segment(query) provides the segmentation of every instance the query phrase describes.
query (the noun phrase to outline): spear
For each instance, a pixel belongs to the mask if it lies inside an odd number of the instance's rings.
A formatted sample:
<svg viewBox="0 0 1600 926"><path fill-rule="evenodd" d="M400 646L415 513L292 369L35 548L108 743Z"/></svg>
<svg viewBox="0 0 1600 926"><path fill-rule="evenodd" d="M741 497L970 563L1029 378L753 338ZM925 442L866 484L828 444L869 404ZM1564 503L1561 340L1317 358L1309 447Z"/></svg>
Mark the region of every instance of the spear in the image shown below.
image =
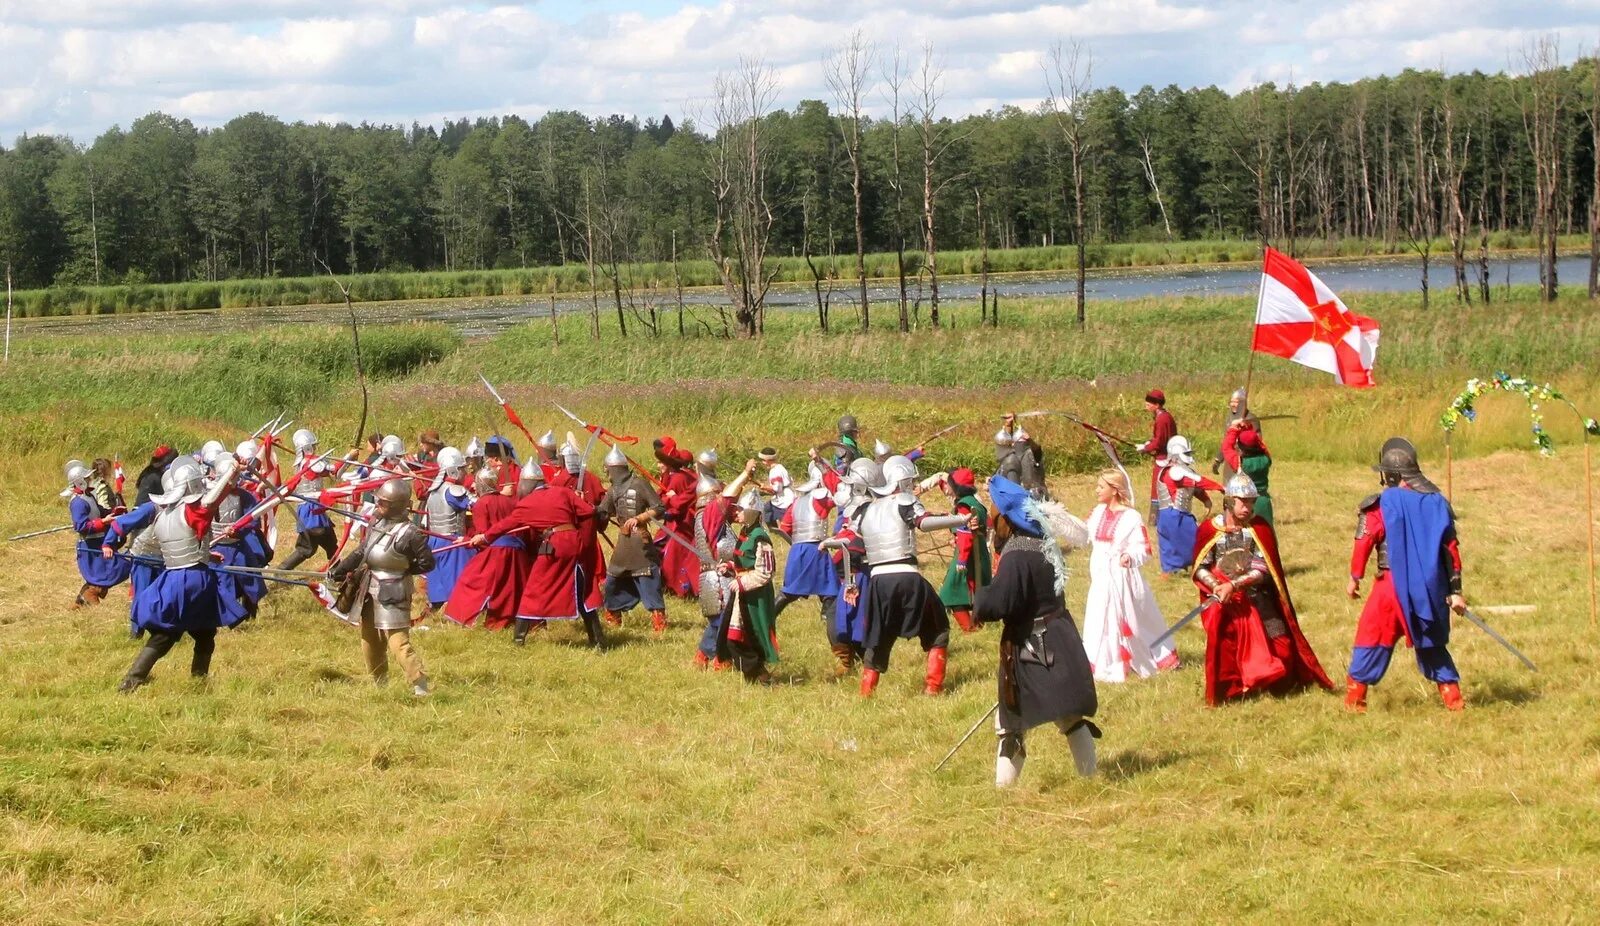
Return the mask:
<svg viewBox="0 0 1600 926"><path fill-rule="evenodd" d="M69 524L62 526L20 534L8 538L9 543L39 536L47 535L74 529L74 525Z"/></svg>
<svg viewBox="0 0 1600 926"><path fill-rule="evenodd" d="M572 420L613 449L620 449L617 444L636 444L638 437L617 435L602 426L589 424L571 411L558 403L552 402L555 407ZM665 491L663 484L652 474L624 452L630 466L637 472L644 477L659 491Z"/></svg>
<svg viewBox="0 0 1600 926"><path fill-rule="evenodd" d="M504 412L509 422L519 429L527 437L531 445L537 446L537 441L520 417L480 371L479 376L480 380Z"/></svg>
<svg viewBox="0 0 1600 926"><path fill-rule="evenodd" d="M964 422L958 422L942 429L936 432L914 446L918 446L924 447L929 443L941 437L958 429L963 426Z"/></svg>

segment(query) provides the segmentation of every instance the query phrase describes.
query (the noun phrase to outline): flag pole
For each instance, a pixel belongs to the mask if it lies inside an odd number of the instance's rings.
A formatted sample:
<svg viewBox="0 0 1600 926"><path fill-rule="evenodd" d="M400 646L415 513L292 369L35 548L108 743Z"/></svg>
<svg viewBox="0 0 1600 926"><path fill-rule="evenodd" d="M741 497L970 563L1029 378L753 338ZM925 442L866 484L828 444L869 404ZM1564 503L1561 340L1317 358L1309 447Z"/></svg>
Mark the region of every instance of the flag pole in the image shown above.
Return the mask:
<svg viewBox="0 0 1600 926"><path fill-rule="evenodd" d="M1249 340L1246 375L1244 387L1246 408L1254 404L1254 395L1251 390L1252 385L1255 350L1255 339L1256 329L1259 324L1261 303L1264 298L1266 274L1265 261L1266 257L1264 250L1262 259L1263 263L1261 278L1258 284L1258 298L1257 305L1253 313Z"/></svg>

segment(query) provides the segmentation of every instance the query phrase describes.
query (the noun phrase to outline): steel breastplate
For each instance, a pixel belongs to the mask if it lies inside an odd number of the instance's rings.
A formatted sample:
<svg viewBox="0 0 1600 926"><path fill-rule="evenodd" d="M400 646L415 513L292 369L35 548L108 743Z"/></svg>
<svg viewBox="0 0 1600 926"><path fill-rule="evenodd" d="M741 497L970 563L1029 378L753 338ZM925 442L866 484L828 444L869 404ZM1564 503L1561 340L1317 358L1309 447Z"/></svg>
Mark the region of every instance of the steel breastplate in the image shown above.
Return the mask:
<svg viewBox="0 0 1600 926"><path fill-rule="evenodd" d="M793 543L818 542L828 534L826 522L816 514L815 501L809 494L797 499L791 508L792 516L792 528L791 537Z"/></svg>
<svg viewBox="0 0 1600 926"><path fill-rule="evenodd" d="M133 534L128 544L128 550L130 555L149 558L155 558L161 556L161 549L152 527L147 527Z"/></svg>
<svg viewBox="0 0 1600 926"><path fill-rule="evenodd" d="M627 520L639 516L646 508L641 492L630 480L620 487L618 498L615 509L617 520Z"/></svg>
<svg viewBox="0 0 1600 926"><path fill-rule="evenodd" d="M391 577L405 576L412 566L408 557L396 549L396 544L403 539L412 528L407 522L380 521L368 530L364 556L366 564L373 573Z"/></svg>
<svg viewBox="0 0 1600 926"><path fill-rule="evenodd" d="M209 531L209 540L212 545L224 542L220 539L229 526L241 519L244 514L241 496L236 492L229 491L219 503ZM235 544L239 541L235 538L227 541L228 544Z"/></svg>
<svg viewBox="0 0 1600 926"><path fill-rule="evenodd" d="M172 569L193 566L204 562L208 553L207 545L190 526L185 517L183 504L178 504L161 510L150 530L156 540L165 568Z"/></svg>
<svg viewBox="0 0 1600 926"><path fill-rule="evenodd" d="M893 497L872 502L861 512L859 532L865 547L867 563L875 565L914 559L916 551L915 539L911 527L900 514L900 502Z"/></svg>
<svg viewBox="0 0 1600 926"><path fill-rule="evenodd" d="M433 532L455 535L460 535L464 525L463 513L450 504L447 494L450 490L449 485L442 485L427 497L426 511L429 527Z"/></svg>

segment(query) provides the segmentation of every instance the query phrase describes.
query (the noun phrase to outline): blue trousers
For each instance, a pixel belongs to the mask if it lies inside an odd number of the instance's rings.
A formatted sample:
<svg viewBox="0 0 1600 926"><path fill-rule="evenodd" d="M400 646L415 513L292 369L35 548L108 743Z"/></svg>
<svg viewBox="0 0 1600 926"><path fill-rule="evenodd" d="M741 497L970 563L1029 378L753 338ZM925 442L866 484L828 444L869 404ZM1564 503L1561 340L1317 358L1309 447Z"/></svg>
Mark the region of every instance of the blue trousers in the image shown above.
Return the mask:
<svg viewBox="0 0 1600 926"><path fill-rule="evenodd" d="M1375 685L1383 678L1389 667L1395 645L1391 645L1356 646L1353 650L1349 671L1350 678L1365 685ZM1460 677L1451 655L1446 646L1416 647L1415 654L1418 667L1423 676L1434 683L1459 683Z"/></svg>

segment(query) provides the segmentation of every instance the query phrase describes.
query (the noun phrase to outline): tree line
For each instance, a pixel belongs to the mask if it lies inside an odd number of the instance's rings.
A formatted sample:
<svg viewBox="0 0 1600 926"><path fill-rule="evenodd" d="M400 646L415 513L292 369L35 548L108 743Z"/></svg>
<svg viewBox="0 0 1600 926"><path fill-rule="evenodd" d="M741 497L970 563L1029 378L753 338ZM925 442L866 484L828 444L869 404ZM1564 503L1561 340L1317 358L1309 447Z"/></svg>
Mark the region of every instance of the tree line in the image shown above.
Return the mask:
<svg viewBox="0 0 1600 926"><path fill-rule="evenodd" d="M155 112L83 144L62 136L25 136L0 151L0 256L20 288L257 277L584 264L595 289L614 289L620 324L627 263L710 257L721 270L740 329L758 333L773 256L805 256L816 268L819 321L826 328L839 275L863 326L868 312L863 254L901 254L901 325L906 325L907 286L920 286L937 325L939 250L1212 238L1257 240L1290 252L1309 239L1369 238L1431 258L1434 240L1448 239L1456 299L1488 298L1487 270L1474 270L1492 231L1531 231L1539 238L1547 295L1555 295L1555 236L1588 231L1600 265L1600 145L1600 71L1590 57L1565 65L1552 39L1528 46L1517 74L1405 72L1344 83L1257 86L1231 95L1217 88L1142 87L1134 93L1094 83L1090 49L1069 42L1048 55L1039 80L1048 100L1032 111L1012 107L956 118L942 111L944 79L937 51L877 48L857 34L821 61L831 98L779 109L774 71L753 61L718 76L704 107L676 120L554 111L532 121L515 115L412 126L291 123L253 112L213 129Z"/></svg>

